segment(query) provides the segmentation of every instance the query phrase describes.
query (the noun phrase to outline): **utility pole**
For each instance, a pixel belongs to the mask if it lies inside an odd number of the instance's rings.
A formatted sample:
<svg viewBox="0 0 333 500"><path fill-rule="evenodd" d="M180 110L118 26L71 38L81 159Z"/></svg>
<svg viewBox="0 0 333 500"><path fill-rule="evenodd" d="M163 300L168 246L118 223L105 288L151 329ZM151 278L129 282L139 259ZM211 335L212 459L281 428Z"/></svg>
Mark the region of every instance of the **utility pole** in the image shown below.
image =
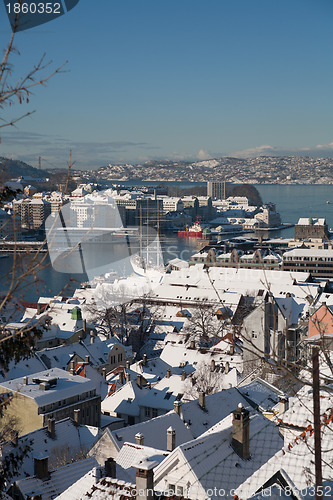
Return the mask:
<svg viewBox="0 0 333 500"><path fill-rule="evenodd" d="M320 429L321 425L320 418L320 392L319 369L319 360L318 347L314 346L312 354L313 376L313 398L314 420L314 436L315 458L315 471L316 493L315 498L318 500L322 499L322 470L321 447L321 438Z"/></svg>
<svg viewBox="0 0 333 500"><path fill-rule="evenodd" d="M41 156L39 156L38 159L39 170L41 170Z"/></svg>

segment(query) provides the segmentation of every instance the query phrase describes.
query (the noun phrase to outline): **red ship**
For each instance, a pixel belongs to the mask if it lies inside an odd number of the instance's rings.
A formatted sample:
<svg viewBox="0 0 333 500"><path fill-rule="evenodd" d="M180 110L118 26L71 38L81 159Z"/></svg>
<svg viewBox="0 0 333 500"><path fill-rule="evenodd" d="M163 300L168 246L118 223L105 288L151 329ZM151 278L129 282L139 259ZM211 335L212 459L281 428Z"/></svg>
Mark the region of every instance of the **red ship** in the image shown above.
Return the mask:
<svg viewBox="0 0 333 500"><path fill-rule="evenodd" d="M187 229L178 231L178 237L193 237L197 238L202 237L202 228L200 224L198 218L196 221L190 228L186 227L186 228Z"/></svg>

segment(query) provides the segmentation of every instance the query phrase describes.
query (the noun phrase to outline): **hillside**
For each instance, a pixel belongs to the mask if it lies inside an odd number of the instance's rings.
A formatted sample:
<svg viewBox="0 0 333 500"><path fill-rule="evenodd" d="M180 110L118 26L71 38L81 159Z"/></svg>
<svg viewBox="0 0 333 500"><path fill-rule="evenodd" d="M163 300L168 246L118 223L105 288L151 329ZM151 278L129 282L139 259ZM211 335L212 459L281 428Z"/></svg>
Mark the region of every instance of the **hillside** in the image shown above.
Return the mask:
<svg viewBox="0 0 333 500"><path fill-rule="evenodd" d="M2 157L0 157L0 165L1 179L6 180L13 178L16 178L20 176L29 176L37 178L44 177L50 177L49 171L44 170L40 170L27 164L24 162L18 160L14 160Z"/></svg>

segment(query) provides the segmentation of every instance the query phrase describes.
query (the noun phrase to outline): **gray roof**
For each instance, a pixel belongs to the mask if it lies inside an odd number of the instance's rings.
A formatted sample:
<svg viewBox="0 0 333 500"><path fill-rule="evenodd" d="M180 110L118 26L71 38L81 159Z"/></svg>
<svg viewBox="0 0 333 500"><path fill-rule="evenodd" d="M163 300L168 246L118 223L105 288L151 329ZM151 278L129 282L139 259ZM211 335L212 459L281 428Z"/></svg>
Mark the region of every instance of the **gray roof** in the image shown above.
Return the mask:
<svg viewBox="0 0 333 500"><path fill-rule="evenodd" d="M120 429L116 430L111 433L114 440L120 449L125 441L128 442L135 443L135 434L140 433L144 435L144 445L166 451L167 437L167 429L171 426L175 431L175 442L177 446L192 439L192 435L184 423L174 411L169 412L169 413L153 419Z"/></svg>
<svg viewBox="0 0 333 500"><path fill-rule="evenodd" d="M90 457L50 471L50 479L46 480L41 480L34 476L17 481L17 484L21 492L25 498L40 494L43 499L52 499L59 495L68 488L75 482L86 474L89 470L99 465L94 457Z"/></svg>
<svg viewBox="0 0 333 500"><path fill-rule="evenodd" d="M24 384L24 378L20 377L10 381L2 382L1 386L12 392L20 392L21 395L34 399L37 405L40 406L47 405L56 401L77 395L95 389L95 384L89 379L77 375L73 376L68 372L58 368L55 368L35 373L28 378L28 384ZM34 383L32 379L44 381L56 379L56 385L46 390L42 390L39 383Z"/></svg>
<svg viewBox="0 0 333 500"><path fill-rule="evenodd" d="M34 475L34 464L33 457L45 453L49 458L49 465L51 469L55 468L61 461L65 460L70 461L75 460L95 442L98 436L99 428L85 425L76 425L71 418L66 419L55 422L55 435L51 438L47 427L40 428L18 438L18 446L24 447L28 443L31 449L25 457L19 472L15 479L23 478ZM3 457L17 449L11 443L7 443L3 448Z"/></svg>

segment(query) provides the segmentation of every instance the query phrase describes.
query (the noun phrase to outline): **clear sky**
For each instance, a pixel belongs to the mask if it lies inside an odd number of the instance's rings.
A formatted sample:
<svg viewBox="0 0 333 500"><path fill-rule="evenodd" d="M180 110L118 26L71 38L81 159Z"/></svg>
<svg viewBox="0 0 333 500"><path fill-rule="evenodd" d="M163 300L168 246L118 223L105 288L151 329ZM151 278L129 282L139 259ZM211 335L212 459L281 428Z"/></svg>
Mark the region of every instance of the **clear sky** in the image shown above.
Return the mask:
<svg viewBox="0 0 333 500"><path fill-rule="evenodd" d="M9 119L29 110L37 110L32 116L19 122L15 129L1 129L0 155L21 159L37 167L38 155L54 166L65 167L71 148L77 168L96 168L111 162L139 162L151 159L197 159L228 155L249 156L260 154L279 154L333 156L333 1L328 0L80 0L79 4L64 16L47 24L16 34L16 46L21 54L12 56L13 76L21 76L36 63L44 51L55 67L68 60L68 72L55 76L45 88L37 88L28 106L16 106L1 112L1 116ZM3 2L0 6L0 42L3 49L11 33Z"/></svg>

